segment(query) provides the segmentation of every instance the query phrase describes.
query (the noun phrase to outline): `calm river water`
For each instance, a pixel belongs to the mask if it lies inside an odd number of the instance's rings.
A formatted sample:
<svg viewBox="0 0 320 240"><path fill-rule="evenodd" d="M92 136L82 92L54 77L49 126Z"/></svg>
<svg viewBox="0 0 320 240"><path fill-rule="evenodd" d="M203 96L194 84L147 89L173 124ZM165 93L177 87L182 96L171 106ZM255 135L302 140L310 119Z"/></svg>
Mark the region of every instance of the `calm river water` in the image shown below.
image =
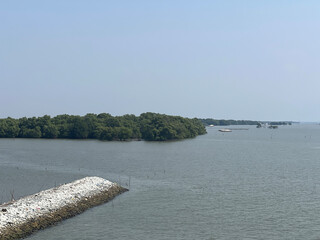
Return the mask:
<svg viewBox="0 0 320 240"><path fill-rule="evenodd" d="M16 139L0 139L0 202L8 201L13 193L15 198L30 194L87 176L100 176L123 185L131 190L108 203L91 209L80 215L32 235L27 239L140 239L162 240L167 239L307 239L320 239L320 125L295 125L280 127L276 130L251 128L247 130L239 130L228 133L218 132L219 127L208 128L208 134L193 139L173 142L146 142L142 141L122 142Z"/></svg>

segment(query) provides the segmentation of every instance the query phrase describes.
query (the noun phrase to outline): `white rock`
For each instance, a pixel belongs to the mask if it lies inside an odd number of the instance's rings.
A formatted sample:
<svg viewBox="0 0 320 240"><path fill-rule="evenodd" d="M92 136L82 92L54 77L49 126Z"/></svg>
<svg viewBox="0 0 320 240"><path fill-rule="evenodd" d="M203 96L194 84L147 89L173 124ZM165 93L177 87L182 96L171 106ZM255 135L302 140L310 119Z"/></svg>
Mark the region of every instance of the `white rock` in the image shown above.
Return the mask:
<svg viewBox="0 0 320 240"><path fill-rule="evenodd" d="M88 198L107 190L116 184L99 177L88 177L50 189L22 198L18 200L0 205L0 234L9 225L23 223L34 218L59 209L62 207L72 203L76 203L84 198Z"/></svg>

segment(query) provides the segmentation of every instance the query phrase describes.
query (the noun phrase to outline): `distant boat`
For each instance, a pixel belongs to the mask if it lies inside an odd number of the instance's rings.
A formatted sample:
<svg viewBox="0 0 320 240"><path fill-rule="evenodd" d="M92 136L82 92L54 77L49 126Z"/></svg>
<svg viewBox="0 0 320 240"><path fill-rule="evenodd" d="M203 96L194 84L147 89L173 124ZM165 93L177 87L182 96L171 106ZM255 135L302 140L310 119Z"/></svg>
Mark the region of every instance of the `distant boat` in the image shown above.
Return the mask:
<svg viewBox="0 0 320 240"><path fill-rule="evenodd" d="M220 132L232 132L232 130L228 129L219 129Z"/></svg>
<svg viewBox="0 0 320 240"><path fill-rule="evenodd" d="M210 127L214 127L214 125L212 124L210 125L208 126Z"/></svg>

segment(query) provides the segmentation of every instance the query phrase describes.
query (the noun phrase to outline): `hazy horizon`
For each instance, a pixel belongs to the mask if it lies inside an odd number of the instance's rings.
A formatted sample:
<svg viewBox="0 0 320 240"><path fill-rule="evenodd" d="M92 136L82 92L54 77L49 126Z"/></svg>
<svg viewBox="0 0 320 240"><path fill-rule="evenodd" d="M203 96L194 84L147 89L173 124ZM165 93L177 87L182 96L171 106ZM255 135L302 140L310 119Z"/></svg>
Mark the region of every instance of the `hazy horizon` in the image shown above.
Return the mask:
<svg viewBox="0 0 320 240"><path fill-rule="evenodd" d="M319 34L317 29L320 24L320 2L312 0L307 2L287 0L275 1L232 0L228 1L167 1L90 1L10 1L6 0L1 3L0 13L1 41L0 49L1 91L0 97L1 105L0 118L12 117L16 118L48 115L55 116L60 114L81 115L106 112L115 115L133 114L138 115L145 112L151 112L188 117L246 120L316 122L320 122L320 112L315 110L320 101L320 70L317 64L320 59Z"/></svg>

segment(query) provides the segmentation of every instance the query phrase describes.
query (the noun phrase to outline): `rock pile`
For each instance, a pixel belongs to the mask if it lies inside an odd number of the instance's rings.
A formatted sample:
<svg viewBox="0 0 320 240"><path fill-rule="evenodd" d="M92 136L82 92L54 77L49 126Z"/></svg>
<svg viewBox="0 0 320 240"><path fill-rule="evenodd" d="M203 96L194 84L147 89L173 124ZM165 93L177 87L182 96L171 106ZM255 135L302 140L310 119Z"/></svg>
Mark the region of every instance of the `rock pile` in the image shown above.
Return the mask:
<svg viewBox="0 0 320 240"><path fill-rule="evenodd" d="M27 236L33 232L80 213L91 207L101 204L110 200L119 194L128 190L116 184L102 178L96 177L87 177L82 179L37 193L11 202L0 205L0 239L15 239Z"/></svg>

